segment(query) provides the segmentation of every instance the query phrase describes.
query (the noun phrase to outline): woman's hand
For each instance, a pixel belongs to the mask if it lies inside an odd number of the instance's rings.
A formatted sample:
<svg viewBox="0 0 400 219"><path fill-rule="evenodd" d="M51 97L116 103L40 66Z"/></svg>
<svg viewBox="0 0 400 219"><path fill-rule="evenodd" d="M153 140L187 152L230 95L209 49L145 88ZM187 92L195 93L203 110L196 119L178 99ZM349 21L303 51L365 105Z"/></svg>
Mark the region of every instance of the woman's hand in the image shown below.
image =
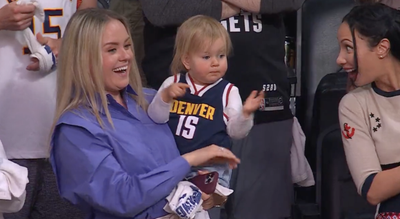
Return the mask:
<svg viewBox="0 0 400 219"><path fill-rule="evenodd" d="M228 197L221 196L215 193L209 195L209 194L202 193L202 198L203 202L202 206L204 210L207 210L212 208L216 206L220 206L224 204L226 202L227 198Z"/></svg>
<svg viewBox="0 0 400 219"><path fill-rule="evenodd" d="M210 209L215 206L213 198L213 195L205 194L207 193L202 193L202 198L203 202L202 206L204 210L206 210Z"/></svg>
<svg viewBox="0 0 400 219"><path fill-rule="evenodd" d="M231 151L222 147L220 147L216 145L211 145L204 148L199 149L189 153L182 155L182 157L186 159L188 163L192 166L202 166L208 164L224 163L228 163L231 169L236 168L239 163L240 163L240 159L235 156Z"/></svg>

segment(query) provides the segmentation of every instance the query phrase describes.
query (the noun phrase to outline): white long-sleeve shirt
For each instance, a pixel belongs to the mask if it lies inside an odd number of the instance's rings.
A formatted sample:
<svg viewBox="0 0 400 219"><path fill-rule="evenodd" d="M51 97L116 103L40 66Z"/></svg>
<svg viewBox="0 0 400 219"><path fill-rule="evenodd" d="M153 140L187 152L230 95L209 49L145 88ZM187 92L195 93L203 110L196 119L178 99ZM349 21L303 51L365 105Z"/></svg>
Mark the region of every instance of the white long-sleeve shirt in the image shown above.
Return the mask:
<svg viewBox="0 0 400 219"><path fill-rule="evenodd" d="M248 134L251 129L253 125L253 114L247 118L244 117L243 112L243 106L241 98L239 94L239 90L236 86L232 86L231 90L227 89L225 90L223 96L227 96L227 98L221 98L224 108L224 114L228 117L223 119L227 126L227 132L230 137L234 139L239 139L243 138ZM168 122L169 118L170 110L172 106L172 101L171 103L167 103L162 100L161 93L162 91L174 83L176 79L174 78L179 78L179 74L178 76L172 76L166 79L163 83L155 97L149 106L148 111L148 115L154 122L159 123L164 123ZM189 91L193 94L201 90L198 95L201 95L220 82L220 80L211 85L209 85L203 89L204 86L191 83L191 81L186 74L186 80L190 87ZM228 103L225 103L226 99L228 100Z"/></svg>

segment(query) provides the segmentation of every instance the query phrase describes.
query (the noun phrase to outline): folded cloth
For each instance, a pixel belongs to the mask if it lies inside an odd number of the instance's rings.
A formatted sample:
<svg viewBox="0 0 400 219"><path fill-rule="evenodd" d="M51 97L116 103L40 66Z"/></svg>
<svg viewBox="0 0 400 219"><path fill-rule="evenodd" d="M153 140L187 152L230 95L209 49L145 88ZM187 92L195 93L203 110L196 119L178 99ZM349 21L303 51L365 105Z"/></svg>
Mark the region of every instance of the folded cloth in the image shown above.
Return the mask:
<svg viewBox="0 0 400 219"><path fill-rule="evenodd" d="M56 58L52 52L51 48L45 44L44 46L39 43L30 28L26 28L24 30L16 32L16 38L23 47L27 45L31 53L30 57L38 59L39 63L39 71L45 72L45 73L49 72L55 68L56 64ZM18 0L16 4L31 4L35 5L35 11L34 15L42 24L45 20L45 14L43 9L39 3L35 0Z"/></svg>
<svg viewBox="0 0 400 219"><path fill-rule="evenodd" d="M315 182L312 170L306 158L304 153L305 149L305 144L306 138L304 133L296 117L294 117L293 122L292 131L293 139L290 154L291 164L292 178L292 182L302 187L309 187L315 185Z"/></svg>
<svg viewBox="0 0 400 219"><path fill-rule="evenodd" d="M201 198L202 194L200 190L192 183L187 181L181 181L166 199L169 202L165 205L164 210L168 213L177 214L179 218L186 219L209 219L209 217L196 217L197 213L204 211L202 207L203 200Z"/></svg>
<svg viewBox="0 0 400 219"><path fill-rule="evenodd" d="M202 193L194 184L188 181L181 181L166 199L167 199L168 203L164 206L164 210L168 213L170 213L169 217L174 218L170 215L177 215L181 219L210 219L208 212L204 210L202 206L203 200L201 199ZM217 184L215 191L215 193L223 197L228 196L234 191L230 189Z"/></svg>
<svg viewBox="0 0 400 219"><path fill-rule="evenodd" d="M23 206L25 200L26 194L25 190L28 182L28 172L27 168L21 166L8 160L2 144L0 140L0 218L2 217L2 213L11 213L19 211Z"/></svg>
<svg viewBox="0 0 400 219"><path fill-rule="evenodd" d="M233 190L223 186L219 184L217 184L216 189L214 193L215 193L221 196L226 197L233 193Z"/></svg>

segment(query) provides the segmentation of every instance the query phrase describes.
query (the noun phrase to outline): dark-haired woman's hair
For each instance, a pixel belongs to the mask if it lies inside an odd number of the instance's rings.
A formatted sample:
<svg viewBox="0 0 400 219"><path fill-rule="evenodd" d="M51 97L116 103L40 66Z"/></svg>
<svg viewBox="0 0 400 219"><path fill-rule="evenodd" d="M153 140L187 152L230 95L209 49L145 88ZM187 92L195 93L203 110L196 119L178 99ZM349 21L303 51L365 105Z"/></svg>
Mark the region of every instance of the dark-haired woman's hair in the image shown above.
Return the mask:
<svg viewBox="0 0 400 219"><path fill-rule="evenodd" d="M343 18L343 22L345 22L349 25L353 35L353 42L355 43L354 33L355 29L359 33L366 38L370 47L376 47L382 39L388 39L391 45L390 52L396 59L400 60L400 12L390 7L380 3L373 3L371 4L363 4L355 7ZM356 49L356 45L354 45L354 50Z"/></svg>
<svg viewBox="0 0 400 219"><path fill-rule="evenodd" d="M363 4L367 3L368 4L374 3L381 2L380 0L355 0L356 3Z"/></svg>

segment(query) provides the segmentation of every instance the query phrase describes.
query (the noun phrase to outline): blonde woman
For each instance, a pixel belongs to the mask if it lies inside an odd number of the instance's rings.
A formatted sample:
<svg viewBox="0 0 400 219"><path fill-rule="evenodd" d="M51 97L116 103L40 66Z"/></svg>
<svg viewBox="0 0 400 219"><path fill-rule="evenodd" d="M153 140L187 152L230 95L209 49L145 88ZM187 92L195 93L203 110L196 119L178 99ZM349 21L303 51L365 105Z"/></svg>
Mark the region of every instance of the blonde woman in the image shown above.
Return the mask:
<svg viewBox="0 0 400 219"><path fill-rule="evenodd" d="M91 219L138 218L159 218L168 215L163 209L166 203L165 199L174 188L189 172L191 166L197 166L212 162L228 162L233 169L240 162L232 153L214 145L180 156L168 125L155 124L147 115L146 109L156 92L152 90L142 88L140 77L135 63L129 29L123 18L113 12L100 9L91 9L76 13L71 19L68 25L59 57L57 105L55 121L53 127L51 161L56 174L61 195L84 210ZM213 206L213 197L206 199L203 206Z"/></svg>

